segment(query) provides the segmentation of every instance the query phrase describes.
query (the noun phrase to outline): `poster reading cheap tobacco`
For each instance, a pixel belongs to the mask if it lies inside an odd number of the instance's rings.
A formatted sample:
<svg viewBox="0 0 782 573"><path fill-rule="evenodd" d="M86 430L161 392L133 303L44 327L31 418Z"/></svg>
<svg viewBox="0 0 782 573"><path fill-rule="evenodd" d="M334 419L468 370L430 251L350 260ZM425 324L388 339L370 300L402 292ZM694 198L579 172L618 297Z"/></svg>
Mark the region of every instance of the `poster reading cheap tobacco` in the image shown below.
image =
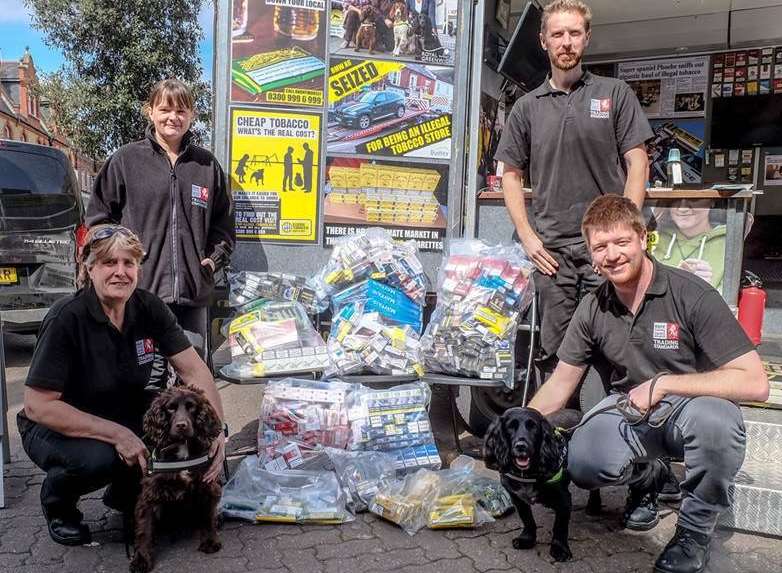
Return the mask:
<svg viewBox="0 0 782 573"><path fill-rule="evenodd" d="M231 71L231 101L300 106L322 107L324 103L324 89L326 38L326 0L232 0Z"/></svg>
<svg viewBox="0 0 782 573"><path fill-rule="evenodd" d="M395 61L340 59L332 59L329 72L328 87L329 96L328 111L327 151L336 154L362 154L392 157L414 157L449 160L451 155L452 112L453 108L453 69Z"/></svg>
<svg viewBox="0 0 782 573"><path fill-rule="evenodd" d="M235 212L236 239L278 242L312 243L317 241L318 192L321 116L313 113L242 108L232 108L231 113L230 176Z"/></svg>

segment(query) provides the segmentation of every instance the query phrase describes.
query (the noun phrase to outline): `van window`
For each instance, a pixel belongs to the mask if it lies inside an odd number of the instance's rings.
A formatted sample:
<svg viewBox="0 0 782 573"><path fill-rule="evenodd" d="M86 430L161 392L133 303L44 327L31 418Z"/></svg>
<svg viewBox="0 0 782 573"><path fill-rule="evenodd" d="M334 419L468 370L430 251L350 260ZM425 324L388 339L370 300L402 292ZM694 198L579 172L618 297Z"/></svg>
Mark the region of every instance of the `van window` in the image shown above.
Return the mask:
<svg viewBox="0 0 782 573"><path fill-rule="evenodd" d="M68 228L79 224L80 216L78 199L75 192L74 181L67 168L62 162L51 156L30 151L4 148L0 152L0 231L19 231L52 230Z"/></svg>

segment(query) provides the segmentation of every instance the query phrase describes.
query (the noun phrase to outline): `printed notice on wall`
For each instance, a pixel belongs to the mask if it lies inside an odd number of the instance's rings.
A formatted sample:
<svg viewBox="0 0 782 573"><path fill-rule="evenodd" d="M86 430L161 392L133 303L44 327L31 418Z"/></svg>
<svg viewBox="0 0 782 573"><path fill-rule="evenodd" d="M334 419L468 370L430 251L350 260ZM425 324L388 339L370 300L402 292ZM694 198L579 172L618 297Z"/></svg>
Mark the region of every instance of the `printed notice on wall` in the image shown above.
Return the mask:
<svg viewBox="0 0 782 573"><path fill-rule="evenodd" d="M319 114L288 111L284 112L257 109L233 108L231 115L231 152L230 165L231 187L235 205L236 237L240 240L267 240L277 242L314 242L317 237L317 223L320 126L321 118Z"/></svg>
<svg viewBox="0 0 782 573"><path fill-rule="evenodd" d="M617 77L627 82L635 92L644 111L648 118L705 117L708 82L708 55L699 57L681 58L619 63Z"/></svg>

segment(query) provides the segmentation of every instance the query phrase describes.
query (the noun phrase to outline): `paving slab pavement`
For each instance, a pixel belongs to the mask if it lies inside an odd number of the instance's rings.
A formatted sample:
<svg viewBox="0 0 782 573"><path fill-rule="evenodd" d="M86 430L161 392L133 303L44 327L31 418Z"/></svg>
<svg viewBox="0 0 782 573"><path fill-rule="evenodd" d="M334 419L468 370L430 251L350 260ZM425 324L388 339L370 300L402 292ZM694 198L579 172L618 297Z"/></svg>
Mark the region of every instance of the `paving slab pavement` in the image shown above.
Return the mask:
<svg viewBox="0 0 782 573"><path fill-rule="evenodd" d="M510 543L521 524L514 513L478 530L424 531L412 536L370 514L361 514L351 523L335 526L257 525L233 521L226 522L220 534L224 549L210 556L197 552L197 541L187 534L177 539L165 534L157 539L155 572L215 573L249 571L260 573L366 573L392 571L399 573L600 572L650 572L655 558L674 531L676 515L674 509L665 505L661 522L652 532L636 533L621 529L621 516L625 493L622 487L603 490L604 514L596 518L585 515L586 493L574 488L574 511L569 540L575 559L565 564L555 563L548 554L553 514L540 507L535 507L539 543L533 550L515 551ZM122 538L120 514L102 506L100 491L85 497L80 507L93 532L93 545L67 548L50 541L40 508L39 489L44 474L29 461L20 446L14 419L20 404L12 405L9 418L12 453L11 462L5 467L6 509L0 509L0 572L28 573L105 572L127 571L128 563ZM782 539L719 530L715 535L708 572L774 573L782 570ZM221 385L221 393L232 434L228 447L233 448L254 442L261 388Z"/></svg>

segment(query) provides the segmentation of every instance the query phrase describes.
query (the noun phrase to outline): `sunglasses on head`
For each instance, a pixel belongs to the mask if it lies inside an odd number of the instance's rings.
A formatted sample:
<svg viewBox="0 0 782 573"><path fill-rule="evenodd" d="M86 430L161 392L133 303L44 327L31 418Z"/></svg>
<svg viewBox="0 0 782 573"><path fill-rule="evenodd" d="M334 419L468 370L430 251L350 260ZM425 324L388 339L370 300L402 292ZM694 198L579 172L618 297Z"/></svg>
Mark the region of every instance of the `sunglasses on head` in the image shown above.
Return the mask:
<svg viewBox="0 0 782 573"><path fill-rule="evenodd" d="M107 239L117 234L127 236L132 236L133 234L130 230L120 225L109 225L97 230L83 248L83 256L86 258L93 244L99 241ZM141 261L142 265L147 258L148 254L145 252Z"/></svg>

